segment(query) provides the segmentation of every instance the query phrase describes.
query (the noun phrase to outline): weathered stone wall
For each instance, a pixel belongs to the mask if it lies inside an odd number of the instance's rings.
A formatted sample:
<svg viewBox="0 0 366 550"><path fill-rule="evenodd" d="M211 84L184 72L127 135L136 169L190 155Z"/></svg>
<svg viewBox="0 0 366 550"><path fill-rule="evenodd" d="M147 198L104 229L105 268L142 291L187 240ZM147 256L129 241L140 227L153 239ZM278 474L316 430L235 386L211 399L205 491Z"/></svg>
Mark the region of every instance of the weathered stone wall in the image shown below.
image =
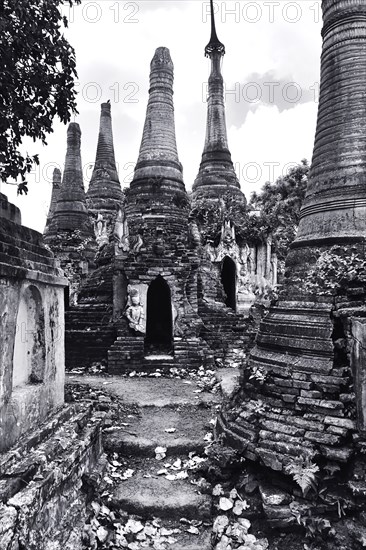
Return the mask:
<svg viewBox="0 0 366 550"><path fill-rule="evenodd" d="M354 386L356 403L357 403L357 412L358 428L364 437L366 433L366 319L360 318L351 318L350 326L351 334L351 367L354 374L355 382Z"/></svg>
<svg viewBox="0 0 366 550"><path fill-rule="evenodd" d="M104 462L101 458L102 451L101 432L103 413L93 412L90 404L66 406L49 420L38 426L11 451L0 455L0 544L1 550L14 550L20 548L31 550L76 550L82 547L81 537L82 522L85 517L90 489L87 484L88 476L92 474L97 479L103 472Z"/></svg>
<svg viewBox="0 0 366 550"><path fill-rule="evenodd" d="M1 320L0 373L0 452L6 450L35 425L43 420L63 403L64 361L64 288L68 283L54 267L53 255L43 247L40 234L5 218L0 218L0 300ZM0 195L2 206L7 203L6 198ZM12 219L20 219L17 213ZM7 210L12 208L8 205Z"/></svg>

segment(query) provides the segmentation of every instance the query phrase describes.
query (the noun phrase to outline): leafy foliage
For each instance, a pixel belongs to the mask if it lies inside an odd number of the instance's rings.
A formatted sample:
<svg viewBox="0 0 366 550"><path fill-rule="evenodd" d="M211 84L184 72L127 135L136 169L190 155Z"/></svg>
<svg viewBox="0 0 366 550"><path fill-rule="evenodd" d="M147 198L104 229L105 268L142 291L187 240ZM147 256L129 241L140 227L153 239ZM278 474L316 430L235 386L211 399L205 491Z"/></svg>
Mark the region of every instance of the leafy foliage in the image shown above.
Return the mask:
<svg viewBox="0 0 366 550"><path fill-rule="evenodd" d="M237 239L242 239L247 240L248 236L245 230L245 224L247 216L247 209L245 200L240 200L227 192L219 201L210 199L202 198L195 199L192 204L191 217L196 221L205 244L209 242L215 246L220 242L221 229L224 221L229 220L235 225L236 235Z"/></svg>
<svg viewBox="0 0 366 550"><path fill-rule="evenodd" d="M305 536L309 543L310 544L304 543L304 550L321 550L324 546L324 542L328 539L334 537L336 533L329 520L321 517L313 516L310 510L306 516L297 515L298 524L304 527L305 531Z"/></svg>
<svg viewBox="0 0 366 550"><path fill-rule="evenodd" d="M197 223L204 242L210 242L216 246L220 240L221 228L224 220L230 220L234 225L238 244L247 243L256 243L266 240L271 235L278 255L279 261L283 263L286 257L289 246L295 237L299 220L300 207L305 196L309 167L307 160L302 160L298 166L292 168L286 176L281 177L274 183L267 182L259 193L254 192L248 205L228 193L219 201L201 198L194 201L192 205L192 216Z"/></svg>
<svg viewBox="0 0 366 550"><path fill-rule="evenodd" d="M292 168L287 175L281 177L274 183L267 182L259 193L254 192L252 194L249 206L251 210L260 211L259 215L253 221L259 232L272 234L274 244L280 261L284 261L288 252L289 246L295 237L299 221L299 215L301 206L305 195L309 170L309 163L304 158L298 166Z"/></svg>
<svg viewBox="0 0 366 550"><path fill-rule="evenodd" d="M320 253L316 263L311 270L308 277L305 281L304 286L305 290L310 293L318 293L320 289L324 295L335 295L339 289L347 287L350 284L366 283L366 259L362 258L360 255L346 247L341 247L333 246L330 250Z"/></svg>
<svg viewBox="0 0 366 550"><path fill-rule="evenodd" d="M64 123L69 122L71 112L76 112L76 92L74 88L74 79L77 75L76 69L75 52L61 32L62 27L67 27L67 18L61 15L59 8L65 3L69 5L80 4L81 0L0 0L0 179L5 182L9 179L17 179L21 176L21 182L18 186L18 193L27 192L26 175L31 170L33 163L39 164L38 156L23 155L19 150L24 136L39 139L46 145L46 135L52 132L52 125L55 115Z"/></svg>
<svg viewBox="0 0 366 550"><path fill-rule="evenodd" d="M305 497L311 488L316 489L316 477L315 473L319 471L319 467L315 464L311 463L310 459L305 459L302 457L297 458L286 466L286 472L292 476L294 480L300 487Z"/></svg>

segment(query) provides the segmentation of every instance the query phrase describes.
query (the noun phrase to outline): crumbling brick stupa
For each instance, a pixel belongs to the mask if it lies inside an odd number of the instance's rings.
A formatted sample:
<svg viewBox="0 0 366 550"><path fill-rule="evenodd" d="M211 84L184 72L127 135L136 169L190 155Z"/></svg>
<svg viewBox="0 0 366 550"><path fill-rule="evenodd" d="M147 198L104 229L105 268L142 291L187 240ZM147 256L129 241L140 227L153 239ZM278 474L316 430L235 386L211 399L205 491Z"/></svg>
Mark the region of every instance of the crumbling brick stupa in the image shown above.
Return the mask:
<svg viewBox="0 0 366 550"><path fill-rule="evenodd" d="M127 300L126 319L119 323L118 339L108 353L108 369L114 373L126 368L126 363L136 367L153 365L156 358L160 365L201 365L204 359L204 343L198 337L200 322L197 313L197 260L195 251L190 242L188 218L189 212L189 202L183 181L182 166L178 157L175 133L173 98L173 65L168 48L157 48L151 63L149 98L140 150L132 182L127 192L126 208L116 225L115 234L115 265L119 272L119 287L124 290L119 297ZM125 303L118 304L118 310L123 311ZM117 305L118 296L115 296L113 304Z"/></svg>
<svg viewBox="0 0 366 550"><path fill-rule="evenodd" d="M274 525L287 525L297 521L290 513L301 494L289 475L318 465L318 500L309 492L310 503L303 503L303 511L311 507L333 512L340 501L349 511L364 501L366 496L365 432L364 381L365 309L366 159L366 4L360 0L322 0L324 22L320 97L317 128L309 183L296 239L292 245L286 261L287 274L283 294L263 320L244 372L241 393L226 407L218 427L228 443L238 449L263 474L263 478L277 486L278 500L266 498L266 490L262 491L265 512Z"/></svg>
<svg viewBox="0 0 366 550"><path fill-rule="evenodd" d="M270 237L264 242L254 242L245 234L239 234L241 224L248 215L246 199L241 189L231 158L227 136L224 95L224 82L221 70L222 59L225 54L225 47L218 39L215 23L213 2L211 1L211 38L205 49L205 56L209 58L211 63L211 70L208 82L207 118L205 142L198 174L192 188L190 223L194 228L199 247L200 266L198 272L199 292L198 296L199 314L204 322L204 336L211 346L215 347L217 355L220 349L224 351L224 357L228 358L234 348L246 348L248 343L248 333L245 320L248 316L257 294L264 296L277 285L277 261Z"/></svg>
<svg viewBox="0 0 366 550"><path fill-rule="evenodd" d="M51 202L44 233L44 241L55 254L60 266L64 271L70 281L69 302L77 303L79 287L93 265L95 251L94 236L86 205L86 198L84 189L80 146L81 148L81 131L78 123L70 123L67 134L67 149L63 177L60 185L60 172L55 168L54 175Z"/></svg>
<svg viewBox="0 0 366 550"><path fill-rule="evenodd" d="M116 168L113 141L110 103L103 103L95 165L88 191L85 195L79 169L80 161L79 141L70 142L65 162L77 177L71 180L65 173L61 187L57 172L45 236L46 241L67 271L69 257L73 267L71 285L77 279L70 306L66 313L66 361L68 367L82 366L108 359L108 371L115 373L158 365L163 368L177 366L197 367L204 363L211 364L213 357L230 360L233 348L246 347L250 340L248 319L250 308L259 294L261 298L276 286L276 258L270 238L264 242L253 242L240 232L241 220L247 215L246 202L235 173L228 145L225 115L223 81L220 66L224 48L217 38L212 2L212 37L204 52L212 60L208 92L206 139L200 167L191 195L187 194L176 144L173 99L173 65L168 48L157 48L151 64L149 98L139 155L130 187L122 192ZM77 248L79 256L75 256L75 249L65 249L71 240L55 228L67 222L68 235L74 235L76 224L84 228L83 241ZM88 267L88 274L76 278L80 265ZM93 249L96 254L92 261L88 255ZM69 134L77 129L70 125ZM206 224L208 210L212 215Z"/></svg>

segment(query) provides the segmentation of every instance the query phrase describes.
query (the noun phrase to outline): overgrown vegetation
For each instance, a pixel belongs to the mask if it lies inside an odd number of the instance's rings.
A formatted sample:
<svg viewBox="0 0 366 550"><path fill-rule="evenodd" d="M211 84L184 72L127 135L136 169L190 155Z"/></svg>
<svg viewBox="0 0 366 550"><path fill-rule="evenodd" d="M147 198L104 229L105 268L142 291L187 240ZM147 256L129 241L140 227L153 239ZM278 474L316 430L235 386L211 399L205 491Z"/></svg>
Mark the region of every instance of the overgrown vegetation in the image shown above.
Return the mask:
<svg viewBox="0 0 366 550"><path fill-rule="evenodd" d="M349 248L345 247L334 246L328 251L320 252L315 264L311 269L307 278L304 282L304 288L306 292L317 294L320 290L323 295L336 295L340 290L345 289L350 285L366 284L366 259L362 257L354 250L350 252Z"/></svg>
<svg viewBox="0 0 366 550"><path fill-rule="evenodd" d="M246 241L250 236L246 226L247 222L247 209L246 202L235 197L234 198L230 192L221 197L220 201L203 198L195 199L192 205L191 217L195 220L199 228L203 244L210 243L216 246L219 244L222 226L225 220L229 220L235 225L236 237L238 241L242 240Z"/></svg>
<svg viewBox="0 0 366 550"><path fill-rule="evenodd" d="M271 235L280 263L284 263L290 244L294 240L298 226L300 209L305 195L310 166L306 160L302 160L300 164L290 169L287 175L279 177L274 183L267 182L259 193L252 193L249 205L228 193L222 197L221 201L206 199L196 199L192 205L192 217L196 220L204 243L218 244L220 239L222 225L225 220L229 220L234 224L237 244L261 242Z"/></svg>
<svg viewBox="0 0 366 550"><path fill-rule="evenodd" d="M255 223L258 229L264 233L270 233L280 261L284 262L290 245L295 238L299 220L300 209L305 196L310 167L306 159L303 159L299 165L294 167L289 170L288 174L277 179L275 183L266 183L259 193L254 192L250 198L249 209L259 211L258 215L255 219Z"/></svg>
<svg viewBox="0 0 366 550"><path fill-rule="evenodd" d="M299 485L305 498L308 493L312 489L316 490L316 474L319 470L319 467L308 459L304 459L303 457L298 457L300 458L295 459L290 463L286 467L286 473L290 474L293 478L295 482Z"/></svg>

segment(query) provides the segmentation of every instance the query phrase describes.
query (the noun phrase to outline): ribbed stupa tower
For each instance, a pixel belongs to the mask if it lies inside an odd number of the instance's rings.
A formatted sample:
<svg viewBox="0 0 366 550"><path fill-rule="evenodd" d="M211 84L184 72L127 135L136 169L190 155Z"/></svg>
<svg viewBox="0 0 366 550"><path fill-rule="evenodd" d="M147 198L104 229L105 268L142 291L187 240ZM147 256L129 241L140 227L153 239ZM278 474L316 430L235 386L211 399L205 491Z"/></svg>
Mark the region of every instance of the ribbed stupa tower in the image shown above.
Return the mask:
<svg viewBox="0 0 366 550"><path fill-rule="evenodd" d="M55 168L53 172L51 200L49 210L47 217L46 224L44 232L44 236L48 232L56 207L59 194L61 186L61 181L62 177L60 169Z"/></svg>
<svg viewBox="0 0 366 550"><path fill-rule="evenodd" d="M366 4L363 0L323 0L322 5L324 21L320 96L314 152L307 193L302 210L297 237L287 258L287 278L281 299L263 320L244 375L243 390L239 400L229 406L236 411L236 420L229 420L224 413L221 425L231 443L241 449L247 457L273 469L286 472L286 465L302 458L321 464L322 459L343 463L348 461L357 448L359 436L365 428L364 409L365 392L364 353L366 333L362 319L354 317L365 315L365 280L358 268L365 259L366 212ZM352 439L352 431L363 430Z"/></svg>
<svg viewBox="0 0 366 550"><path fill-rule="evenodd" d="M205 144L198 174L192 188L191 213L191 223L196 226L201 246L199 278L200 282L200 313L208 325L213 325L209 321L215 309L215 318L223 320L214 326L216 334L221 335L222 345L228 350L240 334L240 330L233 330L233 323L244 326L242 319L233 319L233 311L243 317L247 317L257 295L265 289L272 288L276 278L276 268L271 241L249 239L242 229L247 214L246 199L240 188L229 150L225 115L224 84L221 68L225 48L218 38L216 30L213 1L211 0L211 38L205 49L205 56L210 59L211 69L208 84L207 118ZM211 335L212 340L219 341L216 335ZM228 314L232 319L232 325L227 318ZM229 309L223 310L224 304Z"/></svg>
<svg viewBox="0 0 366 550"><path fill-rule="evenodd" d="M193 194L195 198L205 197L216 198L223 195L229 191L231 194L238 195L242 200L243 196L240 190L240 185L234 169L228 144L224 98L224 82L221 70L222 59L225 54L225 47L218 39L216 30L214 13L213 0L211 0L211 38L205 49L205 56L211 59L211 71L208 83L207 118L205 143L199 171L193 186Z"/></svg>
<svg viewBox="0 0 366 550"><path fill-rule="evenodd" d="M151 63L149 97L141 145L133 179L128 194L128 201L127 214L132 228L136 217L143 217L144 225L151 225L154 232L156 228L155 216L165 217L167 229L171 223L180 225L183 233L187 231L187 219L188 199L183 180L183 169L178 157L176 142L173 97L173 73L174 69L168 48L160 47L156 51ZM137 225L141 225L141 220L137 220ZM150 229L145 234L149 235ZM152 242L154 239L146 239Z"/></svg>
<svg viewBox="0 0 366 550"><path fill-rule="evenodd" d="M86 198L83 181L82 165L80 148L81 144L81 131L78 123L70 123L67 132L67 150L61 188L52 195L49 215L50 222L47 222L44 238L45 243L51 248L70 281L70 290L73 301L77 299L77 295L81 280L93 263L95 243L95 239L86 204ZM52 202L57 192L56 206Z"/></svg>
<svg viewBox="0 0 366 550"><path fill-rule="evenodd" d="M75 123L70 123L67 132L67 149L65 163L61 188L58 194L57 201L47 235L46 240L48 244L61 233L72 233L77 230L81 237L87 238L93 235L91 225L89 221L83 179L82 165L80 148L81 144L81 132L79 124Z"/></svg>
<svg viewBox="0 0 366 550"><path fill-rule="evenodd" d="M80 286L77 305L66 312L66 363L67 367L87 365L107 359L107 349L113 344L116 335L113 323L114 261L114 227L118 214L124 203L124 198L119 181L115 157L112 128L111 107L109 102L102 104L98 139L94 169L86 196L86 205L89 218L94 234L94 249L95 255L93 268Z"/></svg>
<svg viewBox="0 0 366 550"><path fill-rule="evenodd" d="M179 161L176 142L173 99L173 65L168 48L158 47L151 62L149 98L140 149L132 183L126 193L126 211L120 213L115 226L115 289L113 302L115 315L120 318L118 340L109 352L109 371L117 373L127 369L149 368L154 365L153 358L157 355L161 356L162 365L184 364L191 366L202 364L203 349L197 336L199 320L197 314L197 258L189 237L189 201L183 181L182 165Z"/></svg>
<svg viewBox="0 0 366 550"><path fill-rule="evenodd" d="M100 213L107 221L112 217L113 221L123 201L123 195L119 180L115 158L112 129L111 106L109 102L101 104L101 111L99 132L95 163L88 190L86 195L88 212L92 214L96 220Z"/></svg>

